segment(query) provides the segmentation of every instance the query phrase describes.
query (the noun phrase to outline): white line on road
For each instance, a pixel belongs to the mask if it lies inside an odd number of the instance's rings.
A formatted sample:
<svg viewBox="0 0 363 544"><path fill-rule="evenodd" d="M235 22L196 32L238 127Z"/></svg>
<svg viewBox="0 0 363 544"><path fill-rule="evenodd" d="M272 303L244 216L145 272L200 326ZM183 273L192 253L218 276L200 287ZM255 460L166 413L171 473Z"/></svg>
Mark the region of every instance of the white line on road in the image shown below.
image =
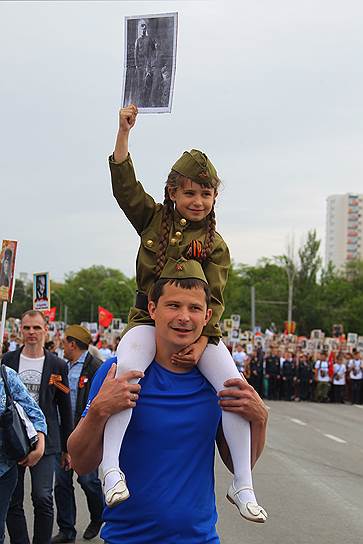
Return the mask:
<svg viewBox="0 0 363 544"><path fill-rule="evenodd" d="M354 406L359 408L362 409L363 409L363 405L360 405L354 404Z"/></svg>
<svg viewBox="0 0 363 544"><path fill-rule="evenodd" d="M324 434L324 436L339 443L343 443L345 444L348 443L344 440L340 438L330 434Z"/></svg>
<svg viewBox="0 0 363 544"><path fill-rule="evenodd" d="M297 424L302 426L306 426L308 424L306 423L305 422L295 418L289 418L291 421Z"/></svg>

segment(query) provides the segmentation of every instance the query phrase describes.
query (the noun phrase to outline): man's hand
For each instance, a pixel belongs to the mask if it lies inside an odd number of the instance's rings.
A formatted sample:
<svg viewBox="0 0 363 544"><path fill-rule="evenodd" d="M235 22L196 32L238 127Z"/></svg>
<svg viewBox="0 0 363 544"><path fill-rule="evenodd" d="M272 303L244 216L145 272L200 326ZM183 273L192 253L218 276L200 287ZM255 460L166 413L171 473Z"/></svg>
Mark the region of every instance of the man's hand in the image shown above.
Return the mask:
<svg viewBox="0 0 363 544"><path fill-rule="evenodd" d="M138 111L137 107L133 104L132 104L124 108L121 108L119 112L119 127L120 131L128 133L135 124Z"/></svg>
<svg viewBox="0 0 363 544"><path fill-rule="evenodd" d="M253 387L248 384L246 380L235 378L227 380L223 385L228 388L220 391L219 395L221 408L226 411L237 413L252 423L266 424L268 417L268 408Z"/></svg>
<svg viewBox="0 0 363 544"><path fill-rule="evenodd" d="M172 364L182 368L189 369L195 366L199 361L208 343L208 337L202 335L196 342L178 352L178 353L172 355L171 360Z"/></svg>
<svg viewBox="0 0 363 544"><path fill-rule="evenodd" d="M127 371L117 378L115 378L116 370L116 364L113 364L109 370L99 392L91 404L90 410L96 411L102 417L109 417L114 414L129 408L134 408L139 397L141 386L137 383L130 383L131 380L141 379L145 374L140 371Z"/></svg>
<svg viewBox="0 0 363 544"><path fill-rule="evenodd" d="M66 452L62 452L60 462L60 467L66 471L70 470L72 467L71 462L71 458L70 454Z"/></svg>
<svg viewBox="0 0 363 544"><path fill-rule="evenodd" d="M44 453L45 445L45 438L44 433L38 432L38 440L36 444L35 449L30 452L25 458L18 462L19 465L23 467L30 467L35 466L42 457Z"/></svg>

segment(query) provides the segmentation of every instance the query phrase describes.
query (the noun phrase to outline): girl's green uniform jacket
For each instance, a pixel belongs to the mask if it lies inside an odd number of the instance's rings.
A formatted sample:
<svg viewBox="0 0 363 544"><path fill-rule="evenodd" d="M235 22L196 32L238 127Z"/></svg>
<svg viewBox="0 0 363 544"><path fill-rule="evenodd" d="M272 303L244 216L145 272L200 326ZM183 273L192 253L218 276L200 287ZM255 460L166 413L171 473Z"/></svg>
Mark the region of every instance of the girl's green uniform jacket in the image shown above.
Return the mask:
<svg viewBox="0 0 363 544"><path fill-rule="evenodd" d="M111 155L109 160L112 180L113 193L120 207L141 238L141 242L137 257L136 268L137 289L147 295L155 282L155 274L156 258L161 230L162 212L162 204L156 203L152 197L146 193L141 183L136 180L134 169L130 155L121 163L115 163ZM218 325L224 310L223 291L227 280L230 263L230 257L228 247L220 235L216 233L214 244L209 259L201 264L209 284L212 294L210 307L213 311L212 317L203 331L203 335L208 336L213 343L217 343L222 334ZM171 258L177 260L186 254L191 240L198 240L204 243L207 225L207 221L193 222L186 220L174 209L173 224L171 228L169 242L166 253L166 259ZM130 328L139 324L154 324L147 311L134 307L130 309L128 326L124 333Z"/></svg>

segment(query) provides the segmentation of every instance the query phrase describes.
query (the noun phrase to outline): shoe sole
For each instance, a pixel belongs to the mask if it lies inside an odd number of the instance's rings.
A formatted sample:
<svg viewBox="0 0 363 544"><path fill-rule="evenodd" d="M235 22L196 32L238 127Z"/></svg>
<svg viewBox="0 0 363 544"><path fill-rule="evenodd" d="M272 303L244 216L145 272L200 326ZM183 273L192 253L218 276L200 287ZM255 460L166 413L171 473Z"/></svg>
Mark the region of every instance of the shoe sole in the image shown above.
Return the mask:
<svg viewBox="0 0 363 544"><path fill-rule="evenodd" d="M236 507L238 511L241 516L242 517L248 521L254 522L257 523L265 523L266 520L252 519L242 514L239 509L238 506L232 498L231 498L227 493L226 498L230 503Z"/></svg>

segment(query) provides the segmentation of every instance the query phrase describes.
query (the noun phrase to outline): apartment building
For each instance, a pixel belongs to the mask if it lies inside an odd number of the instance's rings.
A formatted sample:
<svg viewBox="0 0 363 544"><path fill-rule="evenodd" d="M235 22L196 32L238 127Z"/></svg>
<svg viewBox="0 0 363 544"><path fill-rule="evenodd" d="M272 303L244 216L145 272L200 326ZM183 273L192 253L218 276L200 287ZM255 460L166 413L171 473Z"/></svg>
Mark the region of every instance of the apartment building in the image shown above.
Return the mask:
<svg viewBox="0 0 363 544"><path fill-rule="evenodd" d="M332 195L327 198L326 233L325 258L325 266L330 261L338 268L343 268L347 262L357 259L363 259L363 194L352 193L348 193L343 195Z"/></svg>

